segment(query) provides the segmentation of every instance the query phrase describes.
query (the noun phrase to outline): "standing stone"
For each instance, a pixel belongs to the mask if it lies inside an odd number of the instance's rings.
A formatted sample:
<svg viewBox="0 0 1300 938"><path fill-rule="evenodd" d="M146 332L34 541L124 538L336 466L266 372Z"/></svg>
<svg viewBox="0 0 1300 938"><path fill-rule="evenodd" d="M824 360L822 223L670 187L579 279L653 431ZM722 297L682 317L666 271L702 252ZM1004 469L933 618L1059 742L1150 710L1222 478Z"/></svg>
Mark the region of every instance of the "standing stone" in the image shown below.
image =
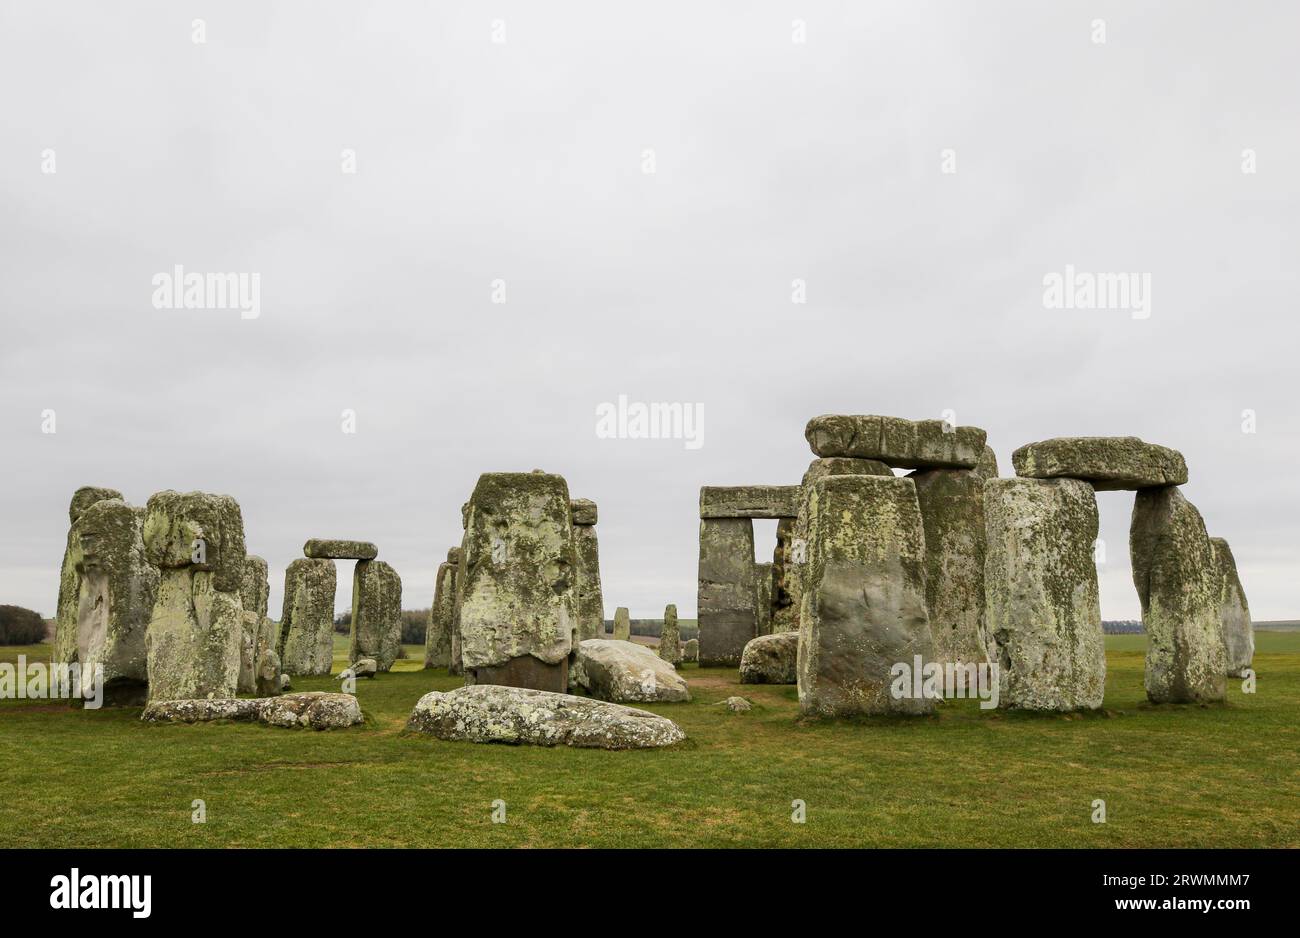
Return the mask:
<svg viewBox="0 0 1300 938"><path fill-rule="evenodd" d="M1247 601L1238 575L1234 557L1226 540L1219 538L1209 538L1213 550L1219 587L1220 616L1225 644L1228 677L1244 677L1252 662L1254 649L1253 626Z"/></svg>
<svg viewBox="0 0 1300 938"><path fill-rule="evenodd" d="M658 651L659 658L675 666L681 661L680 636L676 604L668 604L665 608L662 628Z"/></svg>
<svg viewBox="0 0 1300 938"><path fill-rule="evenodd" d="M693 662L698 663L699 659L699 644L698 639L689 639L683 644L682 657L682 662Z"/></svg>
<svg viewBox="0 0 1300 938"><path fill-rule="evenodd" d="M568 487L563 477L538 471L530 473L486 473L481 475L469 502L464 556L465 570L460 626L463 662L468 683L505 685L564 693L568 685L568 666L576 625L576 555Z"/></svg>
<svg viewBox="0 0 1300 938"><path fill-rule="evenodd" d="M986 643L990 662L998 666L999 707L1033 710L1062 711L1099 708L1103 701L1106 662L1093 549L1098 530L1098 513L1094 489L1086 482L1070 479L1042 480L1004 477L984 483L987 548L985 567Z"/></svg>
<svg viewBox="0 0 1300 938"><path fill-rule="evenodd" d="M933 643L925 603L925 555L923 523L912 479L874 476L829 476L815 482L808 496L808 549L797 651L798 690L801 712L826 716L865 713L925 714L933 711L934 701L918 695L896 697L890 692L896 663L912 669L919 660L922 667L933 658Z"/></svg>
<svg viewBox="0 0 1300 938"><path fill-rule="evenodd" d="M450 662L448 667L449 675L460 676L464 674L461 629L461 608L463 597L463 587L465 580L465 564L463 547L453 549L455 553L454 561L450 552L448 561L454 563L456 569L455 578L455 592L453 604L450 649ZM468 502L462 512L467 514Z"/></svg>
<svg viewBox="0 0 1300 938"><path fill-rule="evenodd" d="M778 522L776 534L777 542L773 553L772 570L772 630L776 632L798 630L798 607L795 603L792 595L796 590L791 581L799 569L792 561L792 547L793 533L797 518L784 518Z"/></svg>
<svg viewBox="0 0 1300 938"><path fill-rule="evenodd" d="M69 511L70 526L67 538L61 571L60 584L56 608L56 622L54 662L71 664L76 660L77 630L76 626L81 577L75 566L80 559L79 535L75 530L76 521L88 507L98 501L110 499L124 500L122 494L116 490L102 487L85 486L76 490L70 502Z"/></svg>
<svg viewBox="0 0 1300 938"><path fill-rule="evenodd" d="M756 595L755 599L756 635L767 635L772 633L773 605L773 565L769 563L756 563L754 569Z"/></svg>
<svg viewBox="0 0 1300 938"><path fill-rule="evenodd" d="M986 535L984 504L984 479L977 470L933 469L915 471L909 475L915 483L925 534L926 598L934 644L935 660L943 665L985 662L984 633L985 586L984 581Z"/></svg>
<svg viewBox="0 0 1300 938"><path fill-rule="evenodd" d="M697 601L701 666L738 666L745 644L757 634L756 586L753 523L749 518L730 519L701 519L700 527Z"/></svg>
<svg viewBox="0 0 1300 938"><path fill-rule="evenodd" d="M241 511L232 497L203 493L166 491L154 494L147 503L142 535L147 558L161 569L159 588L146 635L150 701L235 697L239 677L244 615L240 596L246 555Z"/></svg>
<svg viewBox="0 0 1300 938"><path fill-rule="evenodd" d="M268 565L264 559L255 555L246 555L240 591L243 614L241 637L241 657L237 688L240 694L253 694L257 692L257 663L259 636L267 611L269 595Z"/></svg>
<svg viewBox="0 0 1300 938"><path fill-rule="evenodd" d="M631 641L630 617L628 607L619 607L615 610L613 633L614 640Z"/></svg>
<svg viewBox="0 0 1300 938"><path fill-rule="evenodd" d="M596 502L586 499L575 499L571 504L577 562L576 589L577 617L577 642L602 636L603 631L604 615L600 573L598 540L596 532L597 510Z"/></svg>
<svg viewBox="0 0 1300 938"><path fill-rule="evenodd" d="M1142 489L1136 496L1130 531L1130 547L1133 575L1142 607L1143 626L1147 634L1145 684L1148 697L1153 703L1191 703L1223 701L1226 691L1227 655L1220 617L1220 580L1213 551L1200 513L1175 486Z"/></svg>
<svg viewBox="0 0 1300 938"><path fill-rule="evenodd" d="M255 656L254 694L258 697L276 696L281 693L282 679L283 673L278 649L280 630L280 624L266 616L262 616L256 641Z"/></svg>
<svg viewBox="0 0 1300 938"><path fill-rule="evenodd" d="M279 654L282 670L286 674L304 676L330 674L333 662L333 622L337 577L336 565L332 560L299 558L292 561L286 569L285 586L279 637Z"/></svg>
<svg viewBox="0 0 1300 938"><path fill-rule="evenodd" d="M388 672L401 652L401 579L395 570L383 560L359 560L354 569L349 662L356 662L363 658L373 658L379 671Z"/></svg>
<svg viewBox="0 0 1300 938"><path fill-rule="evenodd" d="M451 655L452 625L454 613L457 563L451 559L459 554L458 548L452 548L448 553L446 562L439 565L437 573L434 598L430 609L426 631L425 668L447 668L450 664Z"/></svg>

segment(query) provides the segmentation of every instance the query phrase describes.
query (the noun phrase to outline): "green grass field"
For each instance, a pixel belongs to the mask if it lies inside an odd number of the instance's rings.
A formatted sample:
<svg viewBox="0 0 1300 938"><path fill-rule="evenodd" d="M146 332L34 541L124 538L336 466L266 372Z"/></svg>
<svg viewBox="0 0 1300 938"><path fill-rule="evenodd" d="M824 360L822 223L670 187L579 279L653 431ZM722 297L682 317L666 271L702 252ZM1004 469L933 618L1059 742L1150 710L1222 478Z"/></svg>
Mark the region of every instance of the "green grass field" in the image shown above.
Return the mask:
<svg viewBox="0 0 1300 938"><path fill-rule="evenodd" d="M366 726L326 733L245 725L145 726L136 710L77 711L60 702L0 701L0 847L568 846L611 847L940 847L1239 847L1300 846L1300 633L1259 632L1257 638L1258 692L1246 696L1232 680L1227 706L1149 706L1142 691L1143 636L1109 636L1105 713L1066 717L984 712L972 701L947 703L934 719L798 724L795 687L738 686L735 671L686 667L694 702L648 707L680 722L689 740L668 750L615 752L449 743L403 733L411 706L429 689L453 689L459 679L421 670L420 648L393 672L358 685ZM49 646L0 649L0 660L46 660ZM732 715L716 703L738 693L757 704L752 714ZM298 679L294 690L332 689L333 678ZM1093 799L1106 800L1108 823L1091 823ZM191 823L192 800L206 801L207 823ZM491 823L493 801L505 800L507 823ZM790 820L795 798L806 802L806 824Z"/></svg>

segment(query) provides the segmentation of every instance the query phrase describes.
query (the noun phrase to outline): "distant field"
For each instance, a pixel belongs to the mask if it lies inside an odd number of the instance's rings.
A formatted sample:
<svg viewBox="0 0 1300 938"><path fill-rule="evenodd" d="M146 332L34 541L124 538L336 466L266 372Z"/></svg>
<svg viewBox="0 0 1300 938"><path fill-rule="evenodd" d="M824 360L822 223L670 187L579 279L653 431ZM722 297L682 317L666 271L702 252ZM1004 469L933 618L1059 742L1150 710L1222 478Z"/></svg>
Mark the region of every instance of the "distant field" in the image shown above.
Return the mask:
<svg viewBox="0 0 1300 938"><path fill-rule="evenodd" d="M250 725L145 726L136 710L77 711L55 702L0 701L0 846L57 847L340 846L845 847L864 846L1213 847L1300 846L1300 633L1258 633L1258 693L1246 696L1234 680L1226 706L1149 706L1142 691L1143 635L1109 636L1106 712L1068 717L985 712L969 701L948 703L931 719L800 724L794 687L739 686L735 670L684 668L695 699L690 703L647 707L680 722L689 740L666 751L612 752L449 743L404 733L406 717L423 692L456 687L460 680L422 669L422 649L408 645L411 658L357 689L367 725L330 734ZM740 693L758 705L749 715L730 715L718 702ZM0 660L45 658L49 646L0 649ZM295 690L330 689L334 678L298 679ZM496 798L506 801L508 823L494 825L489 818ZM206 801L207 823L191 824L192 799ZM1091 823L1093 799L1107 802L1108 823ZM806 802L807 823L791 823L791 802Z"/></svg>

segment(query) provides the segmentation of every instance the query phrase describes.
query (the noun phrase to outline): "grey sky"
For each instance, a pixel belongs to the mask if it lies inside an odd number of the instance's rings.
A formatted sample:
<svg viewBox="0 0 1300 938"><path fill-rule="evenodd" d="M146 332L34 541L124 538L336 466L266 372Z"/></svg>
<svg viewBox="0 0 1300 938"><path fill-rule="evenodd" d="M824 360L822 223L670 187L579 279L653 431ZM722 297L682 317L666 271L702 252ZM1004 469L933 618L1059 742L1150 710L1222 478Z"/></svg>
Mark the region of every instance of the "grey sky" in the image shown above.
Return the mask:
<svg viewBox="0 0 1300 938"><path fill-rule="evenodd" d="M1181 449L1191 468L1187 491L1213 533L1231 541L1255 618L1296 618L1300 541L1295 360L1300 148L1300 12L1293 4L973 3L309 3L9 3L0 8L0 317L0 598L53 615L70 493L82 483L119 487L137 505L162 488L230 493L242 503L249 549L270 561L273 615L278 615L284 568L309 536L370 538L403 577L407 608L429 605L436 565L461 532L459 509L481 471L542 468L565 475L573 495L598 500L605 602L650 617L669 602L694 615L699 485L797 482L812 455L801 435L807 418L826 411L956 418L986 428L1006 474L1016 445L1060 434L1132 434ZM178 264L191 271L259 272L262 316L245 322L235 310L155 310L150 278ZM1152 313L1044 309L1042 279L1070 264L1081 270L1150 273ZM597 439L595 407L618 398L704 404L704 442ZM1126 548L1130 493L1102 493L1102 614L1137 618ZM340 564L339 609L350 602L350 571ZM342 409L356 409L357 434L340 432ZM342 150L356 150L357 174L340 172ZM206 19L206 44L191 42L192 18ZM807 281L807 304L791 303L793 279ZM956 150L956 174L939 172L945 148ZM40 432L44 409L57 411L57 433ZM507 303L491 303L492 280L506 281ZM1257 151L1258 173L1241 172L1246 148ZM806 21L806 44L792 42L792 19ZM55 150L57 173L41 173L43 150ZM1257 433L1241 432L1244 409L1257 412ZM1106 43L1090 38L1097 18L1106 20Z"/></svg>

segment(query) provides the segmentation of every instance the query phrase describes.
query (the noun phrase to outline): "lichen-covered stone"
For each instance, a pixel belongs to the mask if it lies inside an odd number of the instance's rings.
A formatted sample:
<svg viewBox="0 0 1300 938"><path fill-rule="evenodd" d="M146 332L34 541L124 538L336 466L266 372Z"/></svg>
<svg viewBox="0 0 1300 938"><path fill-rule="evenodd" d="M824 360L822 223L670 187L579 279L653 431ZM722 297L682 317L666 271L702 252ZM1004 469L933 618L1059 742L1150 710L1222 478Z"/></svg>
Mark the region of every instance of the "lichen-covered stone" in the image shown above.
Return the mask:
<svg viewBox="0 0 1300 938"><path fill-rule="evenodd" d="M666 604L660 639L657 653L660 659L674 666L681 661L681 647L677 608L674 604Z"/></svg>
<svg viewBox="0 0 1300 938"><path fill-rule="evenodd" d="M311 559L354 560L373 560L377 557L378 549L374 543L360 541L337 539L309 539L304 546L304 556Z"/></svg>
<svg viewBox="0 0 1300 938"><path fill-rule="evenodd" d="M954 427L939 420L912 421L902 418L874 415L822 415L809 420L804 434L815 454L822 457L850 457L878 460L897 468L975 468L985 446L986 434L981 428L962 426Z"/></svg>
<svg viewBox="0 0 1300 938"><path fill-rule="evenodd" d="M455 558L449 550L448 562L455 564L455 593L453 603L448 672L453 676L463 675L462 643L460 622L461 618L461 607L466 570L463 547L456 549ZM468 503L466 503L465 516L467 518Z"/></svg>
<svg viewBox="0 0 1300 938"><path fill-rule="evenodd" d="M601 582L598 539L595 524L574 526L575 553L577 559L576 596L577 620L577 641L599 637L603 631L604 616L603 597Z"/></svg>
<svg viewBox="0 0 1300 938"><path fill-rule="evenodd" d="M797 519L788 518L778 521L772 565L772 632L798 630L798 609L791 594L796 591L791 582L800 569L792 560L793 533Z"/></svg>
<svg viewBox="0 0 1300 938"><path fill-rule="evenodd" d="M376 659L369 657L363 657L354 661L340 673L340 677L350 673L351 677L373 679L380 670Z"/></svg>
<svg viewBox="0 0 1300 938"><path fill-rule="evenodd" d="M1226 691L1227 656L1220 616L1221 585L1215 558L1200 512L1173 486L1143 489L1136 495L1130 530L1130 545L1132 572L1142 608L1143 627L1147 635L1145 685L1148 698L1155 703L1194 703L1223 701Z"/></svg>
<svg viewBox="0 0 1300 938"><path fill-rule="evenodd" d="M985 569L985 628L988 659L999 667L999 707L1032 710L1065 711L1100 708L1104 693L1106 664L1093 549L1099 526L1095 492L1088 483L1071 479L1044 480L1017 478L987 480L984 488L987 546Z"/></svg>
<svg viewBox="0 0 1300 938"><path fill-rule="evenodd" d="M746 644L740 663L740 683L745 684L772 684L793 685L798 683L797 667L799 632L787 631L757 637Z"/></svg>
<svg viewBox="0 0 1300 938"><path fill-rule="evenodd" d="M975 468L975 473L985 480L999 477L999 469L996 454L990 446L986 445L980 458Z"/></svg>
<svg viewBox="0 0 1300 938"><path fill-rule="evenodd" d="M593 526L597 524L598 514L598 508L597 503L589 499L571 499L571 508L572 523L576 526Z"/></svg>
<svg viewBox="0 0 1300 938"><path fill-rule="evenodd" d="M115 499L125 502L123 494L117 490L105 487L83 486L75 491L69 506L69 517L70 523L75 523L83 512L92 505L100 501Z"/></svg>
<svg viewBox="0 0 1300 938"><path fill-rule="evenodd" d="M1254 649L1253 627L1249 609L1232 552L1226 540L1219 538L1210 538L1219 587L1220 618L1226 653L1226 672L1228 676L1241 677L1251 666Z"/></svg>
<svg viewBox="0 0 1300 938"><path fill-rule="evenodd" d="M682 741L686 736L672 720L645 711L595 699L515 687L476 684L445 693L433 692L425 695L414 708L407 728L446 740L550 746L560 745L617 750L664 747Z"/></svg>
<svg viewBox="0 0 1300 938"><path fill-rule="evenodd" d="M683 643L682 650L682 661L697 663L699 660L699 644L698 639L692 638Z"/></svg>
<svg viewBox="0 0 1300 938"><path fill-rule="evenodd" d="M450 666L451 644L451 632L455 601L455 582L457 565L449 561L439 565L436 577L435 592L429 613L426 630L425 668L446 668Z"/></svg>
<svg viewBox="0 0 1300 938"><path fill-rule="evenodd" d="M526 473L486 473L481 475L470 499L464 548L465 571L460 606L461 655L468 679L476 683L527 683L514 686L537 687L540 680L548 689L567 690L567 665L577 627L576 600L576 551L567 483L561 476L540 472ZM516 661L527 656L535 663Z"/></svg>
<svg viewBox="0 0 1300 938"><path fill-rule="evenodd" d="M243 615L243 625L241 635L241 658L238 682L238 692L242 694L252 694L257 692L257 662L259 635L266 615L269 595L268 566L264 559L255 555L248 555L245 559L240 592Z"/></svg>
<svg viewBox="0 0 1300 938"><path fill-rule="evenodd" d="M664 661L650 648L629 641L593 639L580 643L577 654L577 672L581 675L582 685L594 697L615 702L670 702L689 701L690 695L686 682L668 662Z"/></svg>
<svg viewBox="0 0 1300 938"><path fill-rule="evenodd" d="M630 620L630 615L627 607L617 607L614 616L613 639L626 642L631 641Z"/></svg>
<svg viewBox="0 0 1300 938"><path fill-rule="evenodd" d="M280 632L280 624L266 616L262 616L258 628L255 651L255 682L254 693L259 697L273 696L281 692L282 667L278 649Z"/></svg>
<svg viewBox="0 0 1300 938"><path fill-rule="evenodd" d="M757 634L757 596L754 551L753 522L747 518L731 519L702 519L700 523L697 605L701 664L705 666L737 666L745 644Z"/></svg>
<svg viewBox="0 0 1300 938"><path fill-rule="evenodd" d="M362 560L357 562L354 569L352 615L350 634L349 661L354 662L365 657L374 658L380 671L388 672L401 651L401 579L395 570L386 562L374 560Z"/></svg>
<svg viewBox="0 0 1300 938"><path fill-rule="evenodd" d="M151 723L191 723L221 721L256 722L286 728L338 729L360 724L365 722L356 697L349 694L317 692L306 692L256 699L219 698L207 699L185 699L152 701L145 709L141 719Z"/></svg>
<svg viewBox="0 0 1300 938"><path fill-rule="evenodd" d="M1166 447L1147 443L1136 437L1071 437L1052 439L1025 445L1013 452L1012 460L1016 475L1033 478L1076 478L1088 481L1099 491L1148 488L1185 484L1188 478L1186 463L1181 453Z"/></svg>
<svg viewBox="0 0 1300 938"><path fill-rule="evenodd" d="M800 486L751 485L747 486L703 486L700 491L699 507L701 519L718 518L757 518L766 519L791 518L797 515L801 498Z"/></svg>
<svg viewBox="0 0 1300 938"><path fill-rule="evenodd" d="M149 561L162 569L189 569L212 572L211 589L238 594L242 586L246 553L242 515L238 503L229 496L198 492L181 493L169 490L153 494L148 500L143 527L143 537Z"/></svg>
<svg viewBox="0 0 1300 938"><path fill-rule="evenodd" d="M798 690L801 712L823 716L885 713L922 714L932 712L934 701L918 696L895 698L891 693L891 668L897 663L929 662L933 656L933 644L925 602L925 553L923 525L912 479L874 476L829 476L815 482L808 498L808 547L798 647Z"/></svg>
<svg viewBox="0 0 1300 938"><path fill-rule="evenodd" d="M984 662L986 656L983 635L985 594L984 577L986 534L984 507L984 479L977 470L932 469L915 471L909 476L915 483L925 533L926 579L926 597L936 662L959 664Z"/></svg>
<svg viewBox="0 0 1300 938"><path fill-rule="evenodd" d="M325 675L330 673L333 661L333 622L337 575L335 564L332 560L297 558L286 568L284 596L280 626L279 653L283 672L293 675Z"/></svg>
<svg viewBox="0 0 1300 938"><path fill-rule="evenodd" d="M741 713L749 713L752 709L752 705L750 701L743 697L739 696L728 696L722 703L728 711L734 714Z"/></svg>
<svg viewBox="0 0 1300 938"><path fill-rule="evenodd" d="M162 570L156 599L146 634L150 701L227 698L236 696L240 668L243 615L239 592L215 589L218 574L215 570L169 567Z"/></svg>
<svg viewBox="0 0 1300 938"><path fill-rule="evenodd" d="M771 563L756 563L754 567L754 578L756 594L755 605L756 634L761 636L771 634L773 628L772 624L773 610L773 583L774 575Z"/></svg>

